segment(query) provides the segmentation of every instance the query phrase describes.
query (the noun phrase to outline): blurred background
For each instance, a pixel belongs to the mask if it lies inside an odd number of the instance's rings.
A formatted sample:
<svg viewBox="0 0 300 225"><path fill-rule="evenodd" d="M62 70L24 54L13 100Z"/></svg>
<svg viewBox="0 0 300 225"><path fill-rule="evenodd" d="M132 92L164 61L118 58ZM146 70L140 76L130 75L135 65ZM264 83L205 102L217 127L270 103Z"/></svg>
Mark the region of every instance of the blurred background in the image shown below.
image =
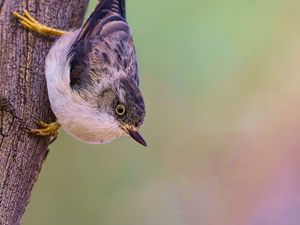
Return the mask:
<svg viewBox="0 0 300 225"><path fill-rule="evenodd" d="M133 31L138 55L141 85L147 108L147 117L141 132L150 146L146 149L129 138L122 138L108 145L90 145L81 143L62 132L58 139L50 148L50 152L34 190L23 221L23 225L172 225L300 225L300 106L300 0L251 0L204 1L184 0L127 0L127 16ZM88 15L95 6L95 1L91 1Z"/></svg>

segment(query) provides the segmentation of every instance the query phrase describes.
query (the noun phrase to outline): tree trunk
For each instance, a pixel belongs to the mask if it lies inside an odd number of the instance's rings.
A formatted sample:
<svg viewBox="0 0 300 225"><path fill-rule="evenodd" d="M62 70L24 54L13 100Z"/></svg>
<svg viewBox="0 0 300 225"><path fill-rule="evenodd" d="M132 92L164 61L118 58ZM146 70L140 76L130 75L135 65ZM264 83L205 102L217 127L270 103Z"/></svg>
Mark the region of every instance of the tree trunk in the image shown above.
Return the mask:
<svg viewBox="0 0 300 225"><path fill-rule="evenodd" d="M38 137L30 135L26 132L26 128L31 127L36 127L35 118L41 119L52 123L56 119L51 111L48 99L44 71L45 57L55 38L45 37L27 30L13 17L12 12L16 11L22 14L24 9L28 10L32 16L42 23L46 25L66 30L74 28L78 28L81 24L88 2L88 0L11 0L0 0L0 225L16 225L20 224L21 218L29 201L31 191L34 184L41 169L42 164L46 157L48 150L49 138Z"/></svg>

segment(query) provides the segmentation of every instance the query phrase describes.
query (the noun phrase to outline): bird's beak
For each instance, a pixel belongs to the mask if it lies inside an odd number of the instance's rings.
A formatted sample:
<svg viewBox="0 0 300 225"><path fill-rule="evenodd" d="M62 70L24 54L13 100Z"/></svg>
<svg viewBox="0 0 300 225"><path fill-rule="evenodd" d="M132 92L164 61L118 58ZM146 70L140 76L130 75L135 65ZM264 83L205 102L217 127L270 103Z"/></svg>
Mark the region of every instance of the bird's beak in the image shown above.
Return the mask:
<svg viewBox="0 0 300 225"><path fill-rule="evenodd" d="M146 147L147 145L146 141L143 138L139 133L136 128L130 126L126 126L126 129L129 135L136 141Z"/></svg>

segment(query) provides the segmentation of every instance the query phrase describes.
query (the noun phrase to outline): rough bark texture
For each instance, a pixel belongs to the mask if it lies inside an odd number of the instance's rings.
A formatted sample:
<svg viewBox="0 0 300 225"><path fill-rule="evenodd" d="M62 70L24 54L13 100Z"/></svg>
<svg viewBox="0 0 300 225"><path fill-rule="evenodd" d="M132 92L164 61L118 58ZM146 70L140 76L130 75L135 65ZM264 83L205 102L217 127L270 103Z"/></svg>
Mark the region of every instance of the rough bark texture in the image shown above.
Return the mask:
<svg viewBox="0 0 300 225"><path fill-rule="evenodd" d="M70 0L66 1L60 0L0 0L0 225L15 225L20 224L21 218L29 201L30 193L40 171L43 162L47 155L49 138L36 137L29 135L26 131L26 127L36 127L35 118L42 119L46 121L54 121L54 116L51 111L48 100L44 72L44 65L45 57L51 45L55 39L42 36L24 29L12 15L13 10L22 13L25 8L36 18L42 23L50 26L66 30L80 27L88 1L89 0Z"/></svg>

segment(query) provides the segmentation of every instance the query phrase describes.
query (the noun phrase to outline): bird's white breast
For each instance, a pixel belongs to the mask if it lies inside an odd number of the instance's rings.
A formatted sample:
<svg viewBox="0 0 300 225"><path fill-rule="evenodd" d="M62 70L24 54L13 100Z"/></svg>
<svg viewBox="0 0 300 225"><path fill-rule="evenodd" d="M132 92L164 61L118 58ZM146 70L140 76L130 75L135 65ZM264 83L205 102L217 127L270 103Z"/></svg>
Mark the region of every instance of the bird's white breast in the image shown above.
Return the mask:
<svg viewBox="0 0 300 225"><path fill-rule="evenodd" d="M120 136L124 135L124 131L119 128L118 124L112 116L99 111L97 107L88 102L71 89L70 85L70 67L68 59L68 55L70 47L74 42L80 30L75 30L77 31L67 33L58 39L52 47L49 52L46 59L46 65L45 69L47 84L49 98L51 105L51 107L58 121L67 132L79 140L90 143L107 143Z"/></svg>

